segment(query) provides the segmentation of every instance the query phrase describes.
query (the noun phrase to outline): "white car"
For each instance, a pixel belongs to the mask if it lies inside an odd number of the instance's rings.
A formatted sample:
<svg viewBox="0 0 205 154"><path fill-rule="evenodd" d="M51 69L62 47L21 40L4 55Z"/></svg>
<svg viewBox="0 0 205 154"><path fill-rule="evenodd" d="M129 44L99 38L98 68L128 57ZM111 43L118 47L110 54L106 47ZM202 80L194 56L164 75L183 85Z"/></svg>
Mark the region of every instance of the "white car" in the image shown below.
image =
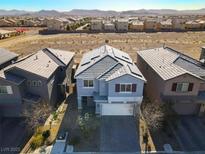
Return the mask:
<svg viewBox="0 0 205 154"><path fill-rule="evenodd" d="M65 152L66 152L67 142L68 136L68 132L60 132L58 135L58 136L55 142L51 151L51 154L61 154Z"/></svg>

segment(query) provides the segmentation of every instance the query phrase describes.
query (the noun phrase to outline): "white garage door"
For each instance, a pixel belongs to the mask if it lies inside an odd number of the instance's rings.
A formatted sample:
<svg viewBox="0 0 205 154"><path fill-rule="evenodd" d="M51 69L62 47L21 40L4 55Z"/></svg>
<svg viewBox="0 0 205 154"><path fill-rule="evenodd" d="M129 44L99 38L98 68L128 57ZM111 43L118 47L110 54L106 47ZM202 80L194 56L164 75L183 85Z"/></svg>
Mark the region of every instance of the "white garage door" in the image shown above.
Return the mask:
<svg viewBox="0 0 205 154"><path fill-rule="evenodd" d="M102 104L101 109L101 114L102 116L111 115L133 115L134 111L134 104Z"/></svg>

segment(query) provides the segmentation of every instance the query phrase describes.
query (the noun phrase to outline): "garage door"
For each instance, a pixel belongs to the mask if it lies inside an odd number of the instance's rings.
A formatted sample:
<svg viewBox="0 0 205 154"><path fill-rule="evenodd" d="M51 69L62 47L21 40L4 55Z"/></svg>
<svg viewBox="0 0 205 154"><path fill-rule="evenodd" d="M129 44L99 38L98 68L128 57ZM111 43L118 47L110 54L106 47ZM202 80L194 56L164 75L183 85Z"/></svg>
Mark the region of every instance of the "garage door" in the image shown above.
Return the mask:
<svg viewBox="0 0 205 154"><path fill-rule="evenodd" d="M200 108L200 104L188 103L175 103L173 107L174 107L174 109L178 114L183 115L191 115L198 114Z"/></svg>
<svg viewBox="0 0 205 154"><path fill-rule="evenodd" d="M101 114L102 116L111 115L133 115L134 111L134 104L102 104L101 109Z"/></svg>

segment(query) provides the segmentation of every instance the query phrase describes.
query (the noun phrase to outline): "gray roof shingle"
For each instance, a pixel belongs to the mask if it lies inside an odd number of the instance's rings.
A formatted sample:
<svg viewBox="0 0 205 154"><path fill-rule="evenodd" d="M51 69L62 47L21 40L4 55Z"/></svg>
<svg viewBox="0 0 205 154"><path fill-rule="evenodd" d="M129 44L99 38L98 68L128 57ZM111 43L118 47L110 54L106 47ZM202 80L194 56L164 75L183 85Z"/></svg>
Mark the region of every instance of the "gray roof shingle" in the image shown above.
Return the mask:
<svg viewBox="0 0 205 154"><path fill-rule="evenodd" d="M17 55L19 54L16 54L5 49L1 48L0 49L0 65L1 65L19 56Z"/></svg>
<svg viewBox="0 0 205 154"><path fill-rule="evenodd" d="M140 51L138 51L138 55L142 58L143 58L146 63L158 74L159 74L162 79L167 80L171 79L184 74L189 74L196 77L200 79L202 79L202 75L201 77L199 73L195 73L197 72L192 70L196 69L193 67L196 67L196 64L192 63L193 61L197 62L197 60L195 60L175 50L168 47L163 47L159 48L151 49Z"/></svg>
<svg viewBox="0 0 205 154"><path fill-rule="evenodd" d="M42 50L41 50L34 54L25 58L20 60L4 69L6 71L8 71L13 68L17 68L36 74L45 78L49 78L58 67L64 65L62 66L69 64L69 63L74 56L74 54L75 53L61 50L47 48Z"/></svg>

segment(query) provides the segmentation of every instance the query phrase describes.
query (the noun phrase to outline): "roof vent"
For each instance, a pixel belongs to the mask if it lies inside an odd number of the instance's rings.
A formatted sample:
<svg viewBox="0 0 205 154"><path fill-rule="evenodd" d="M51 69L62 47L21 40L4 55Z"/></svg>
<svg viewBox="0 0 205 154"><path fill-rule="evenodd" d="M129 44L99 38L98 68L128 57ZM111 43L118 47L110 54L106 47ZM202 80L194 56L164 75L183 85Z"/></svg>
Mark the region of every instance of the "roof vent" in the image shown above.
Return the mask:
<svg viewBox="0 0 205 154"><path fill-rule="evenodd" d="M34 60L37 60L38 59L38 55L36 55Z"/></svg>
<svg viewBox="0 0 205 154"><path fill-rule="evenodd" d="M47 64L46 67L49 67L49 64Z"/></svg>

